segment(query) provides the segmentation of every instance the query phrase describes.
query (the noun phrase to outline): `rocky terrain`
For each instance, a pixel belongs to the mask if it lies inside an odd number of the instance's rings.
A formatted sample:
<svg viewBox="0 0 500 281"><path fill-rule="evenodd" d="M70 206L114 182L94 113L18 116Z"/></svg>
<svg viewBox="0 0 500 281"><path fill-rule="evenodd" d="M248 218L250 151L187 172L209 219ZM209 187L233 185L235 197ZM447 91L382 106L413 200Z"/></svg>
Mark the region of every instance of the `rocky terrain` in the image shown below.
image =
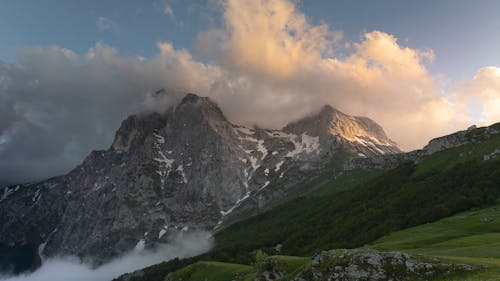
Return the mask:
<svg viewBox="0 0 500 281"><path fill-rule="evenodd" d="M228 121L218 106L208 98L187 94L179 104L161 113L151 113L131 116L122 123L109 150L91 152L82 163L68 174L37 183L6 187L0 190L0 243L7 246L34 245L41 256L77 255L96 264L133 249L141 249L160 241L167 241L174 233L199 229L212 229L223 224L226 219L241 208L251 212L283 199L296 188L303 188L302 183L314 180L332 159L369 158L401 151L385 134L381 127L368 118L348 116L327 105L321 111L286 126L281 130L269 130L235 125Z"/></svg>
<svg viewBox="0 0 500 281"><path fill-rule="evenodd" d="M464 264L448 263L440 259L434 258L425 258L412 256L405 253L395 252L383 253L375 251L365 250L353 250L340 249L336 250L323 251L312 258L311 266L295 273L284 270L276 257L271 256L261 262L256 273L255 280L312 280L365 281L382 281L391 280L396 281L415 280L432 280L448 278L473 272L475 270L472 266Z"/></svg>
<svg viewBox="0 0 500 281"><path fill-rule="evenodd" d="M397 153L376 155L371 157L354 157L345 162L344 163L343 170L350 170L362 168L372 168L382 169L393 168L404 162L417 162L424 157L443 150L467 144L474 144L490 138L500 132L500 124L498 123L490 126L477 128L476 126L471 126L466 130L460 131L444 136L432 139L424 148L404 153ZM488 155L484 155L484 159L487 160L494 158L499 153L495 151Z"/></svg>

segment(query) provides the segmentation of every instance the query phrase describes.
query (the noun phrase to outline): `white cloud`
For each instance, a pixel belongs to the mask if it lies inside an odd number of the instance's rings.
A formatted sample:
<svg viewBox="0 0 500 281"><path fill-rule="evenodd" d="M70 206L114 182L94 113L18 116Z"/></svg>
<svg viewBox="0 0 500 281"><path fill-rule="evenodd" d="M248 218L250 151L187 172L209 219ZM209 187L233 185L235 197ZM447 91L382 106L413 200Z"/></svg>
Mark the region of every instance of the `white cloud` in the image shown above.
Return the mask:
<svg viewBox="0 0 500 281"><path fill-rule="evenodd" d="M169 4L165 3L163 10L164 14L172 18L176 18L175 17L172 7Z"/></svg>
<svg viewBox="0 0 500 281"><path fill-rule="evenodd" d="M210 250L213 245L213 240L210 234L206 232L197 232L178 236L169 244L159 244L156 249L137 252L132 252L120 258L111 261L97 268L93 268L80 262L77 257L72 257L56 258L45 261L41 268L30 274L13 277L0 277L0 281L66 281L70 280L75 281L109 281L125 273L131 272L151 265L177 257L181 258L186 257L194 256Z"/></svg>
<svg viewBox="0 0 500 281"><path fill-rule="evenodd" d="M454 96L461 104L465 105L469 104L478 105L480 110L478 118L478 124L485 125L500 121L500 67L489 66L481 68L478 70L472 80L460 83L454 92ZM464 111L470 110L466 107L463 107ZM469 112L469 114L474 114L473 112Z"/></svg>
<svg viewBox="0 0 500 281"><path fill-rule="evenodd" d="M117 26L115 22L108 18L103 16L99 16L96 22L96 25L99 30L104 31L108 30L112 30L116 29Z"/></svg>

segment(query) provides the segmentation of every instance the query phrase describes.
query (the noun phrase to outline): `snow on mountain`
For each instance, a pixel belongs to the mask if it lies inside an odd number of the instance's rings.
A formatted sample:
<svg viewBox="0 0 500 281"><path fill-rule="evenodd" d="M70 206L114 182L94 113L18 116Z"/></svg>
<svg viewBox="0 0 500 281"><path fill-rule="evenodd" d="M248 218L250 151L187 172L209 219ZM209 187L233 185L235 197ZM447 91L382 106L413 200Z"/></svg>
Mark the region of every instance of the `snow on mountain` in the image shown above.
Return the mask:
<svg viewBox="0 0 500 281"><path fill-rule="evenodd" d="M66 175L38 183L5 188L0 194L0 243L7 245L31 244L44 246L42 250L44 256L65 255L77 255L99 263L133 249L138 245L142 248L168 239L178 232L212 229L233 219L242 212L251 213L282 200L302 183L313 180L339 152L346 152L353 157L366 157L401 152L396 144L387 138L382 128L373 121L364 117L353 117L327 106L319 112L287 125L281 130L250 128L230 123L216 104L208 98L187 94L177 106L162 112L128 117L121 125L110 148L104 151L94 151L77 167Z"/></svg>

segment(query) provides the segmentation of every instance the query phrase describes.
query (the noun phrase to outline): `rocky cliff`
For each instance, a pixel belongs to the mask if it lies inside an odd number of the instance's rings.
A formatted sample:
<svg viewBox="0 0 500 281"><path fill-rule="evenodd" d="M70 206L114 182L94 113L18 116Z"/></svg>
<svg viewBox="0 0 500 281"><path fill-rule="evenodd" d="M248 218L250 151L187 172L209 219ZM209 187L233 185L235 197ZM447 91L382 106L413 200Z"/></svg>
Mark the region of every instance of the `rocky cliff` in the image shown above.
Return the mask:
<svg viewBox="0 0 500 281"><path fill-rule="evenodd" d="M43 256L74 255L99 263L132 249L140 249L158 242L167 241L174 233L199 229L212 229L222 224L240 209L250 212L287 197L292 190L303 187L299 184L315 179L331 160L342 154L344 158L360 157L365 158L401 152L395 143L388 139L381 127L368 118L348 116L328 106L316 113L288 125L281 130L250 128L232 124L215 103L208 98L187 94L179 104L161 113L153 113L131 116L122 123L110 148L104 151L94 151L77 167L66 175L33 184L25 184L3 188L0 193L0 244L12 246L29 244L36 245Z"/></svg>

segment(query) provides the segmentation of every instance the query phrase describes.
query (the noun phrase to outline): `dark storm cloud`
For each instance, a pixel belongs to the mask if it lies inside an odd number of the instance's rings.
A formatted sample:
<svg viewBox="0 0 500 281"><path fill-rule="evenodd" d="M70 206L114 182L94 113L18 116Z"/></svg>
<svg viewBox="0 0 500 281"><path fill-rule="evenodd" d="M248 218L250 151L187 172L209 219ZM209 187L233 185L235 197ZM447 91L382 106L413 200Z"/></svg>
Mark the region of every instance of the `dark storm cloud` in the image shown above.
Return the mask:
<svg viewBox="0 0 500 281"><path fill-rule="evenodd" d="M20 53L17 64L13 65L4 63L0 63L0 182L13 183L37 180L50 176L65 173L76 165L93 149L103 149L110 145L115 131L122 120L132 113L158 105L165 109L168 102L156 100L148 94L167 85L175 85L162 75L169 66L169 62L176 63L161 55L155 60L144 61L137 58L120 58L113 48L98 44L85 55L77 55L68 50L56 47L23 49ZM168 88L173 93L176 89Z"/></svg>

